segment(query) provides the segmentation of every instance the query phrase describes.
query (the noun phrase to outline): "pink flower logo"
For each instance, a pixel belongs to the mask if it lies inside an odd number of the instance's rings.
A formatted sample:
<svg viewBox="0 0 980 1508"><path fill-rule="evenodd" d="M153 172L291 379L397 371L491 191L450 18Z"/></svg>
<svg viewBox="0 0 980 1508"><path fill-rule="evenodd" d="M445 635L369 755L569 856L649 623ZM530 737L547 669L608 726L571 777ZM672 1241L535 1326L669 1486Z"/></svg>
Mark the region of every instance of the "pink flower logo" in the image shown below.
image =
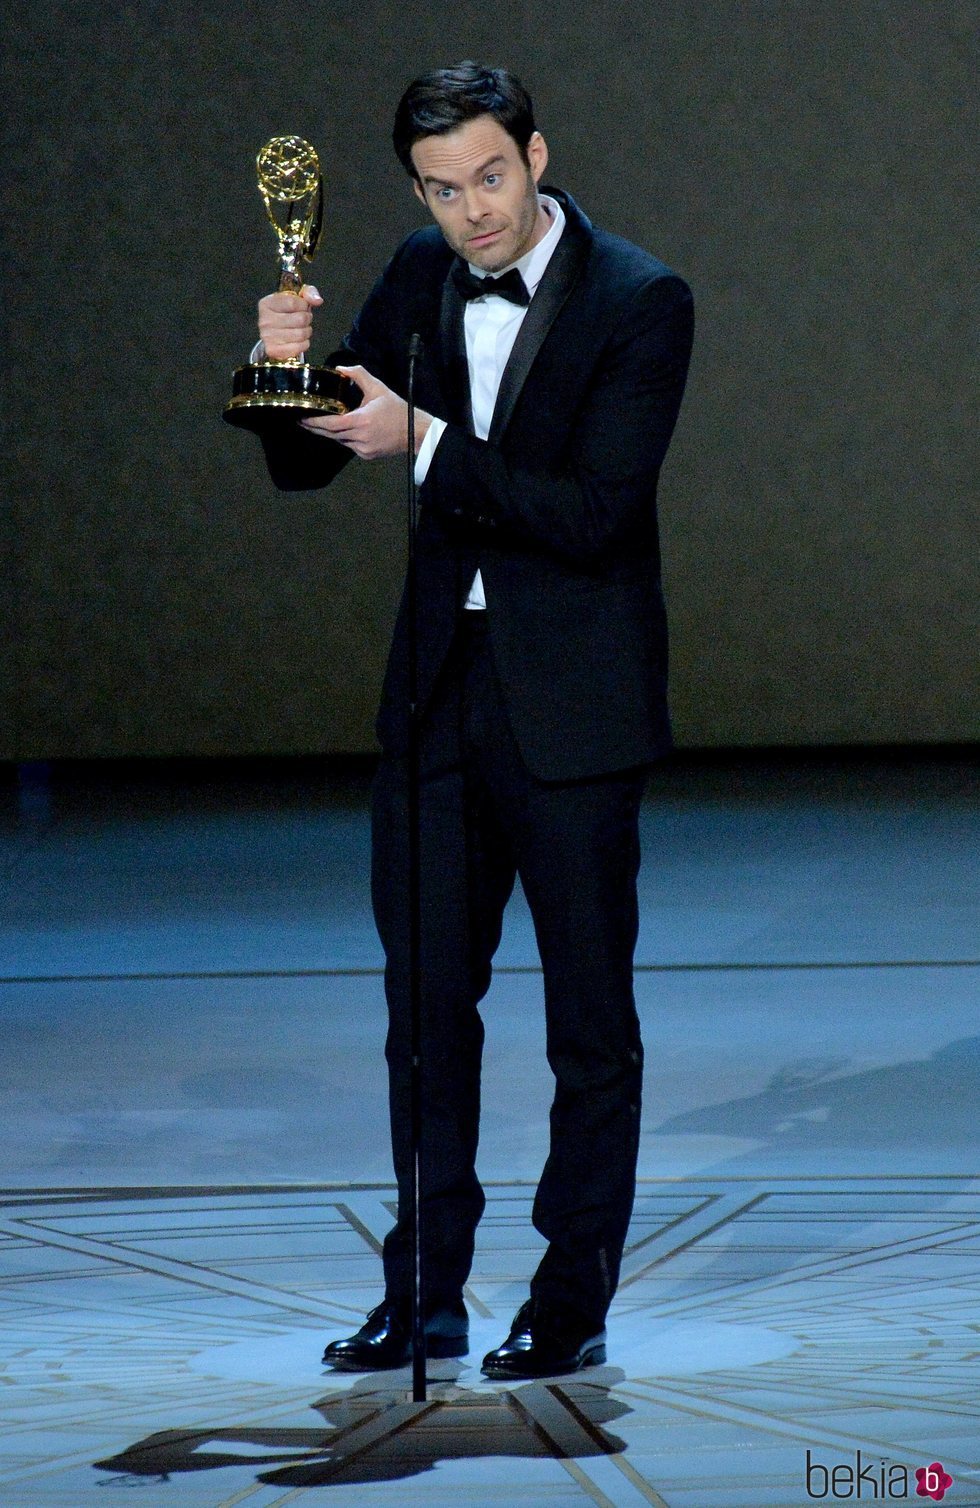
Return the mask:
<svg viewBox="0 0 980 1508"><path fill-rule="evenodd" d="M941 1500L953 1483L952 1477L947 1473L939 1462L933 1462L930 1466L917 1468L915 1474L918 1485L916 1490L917 1496L930 1498L937 1502Z"/></svg>

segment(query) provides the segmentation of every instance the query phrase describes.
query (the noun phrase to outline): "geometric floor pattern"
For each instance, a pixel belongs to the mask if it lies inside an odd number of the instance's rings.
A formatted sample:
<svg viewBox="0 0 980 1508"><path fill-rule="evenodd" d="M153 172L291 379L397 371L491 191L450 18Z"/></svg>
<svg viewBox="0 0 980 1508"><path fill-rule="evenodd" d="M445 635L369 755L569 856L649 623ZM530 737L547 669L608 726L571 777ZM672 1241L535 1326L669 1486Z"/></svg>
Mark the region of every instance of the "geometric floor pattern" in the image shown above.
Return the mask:
<svg viewBox="0 0 980 1508"><path fill-rule="evenodd" d="M502 1388L479 1375L481 1353L500 1340L538 1256L528 1183L490 1185L470 1290L471 1354L459 1362L431 1362L428 1401L413 1404L408 1371L353 1377L321 1369L323 1341L348 1331L378 1295L380 1239L390 1223L393 1189L385 1184L10 1191L0 1196L1 1450L0 1500L4 1508L76 1508L89 1503L177 1504L182 1508L275 1508L300 1501L358 1505L658 1505L662 1508L793 1508L816 1499L940 1501L917 1495L916 1469L939 1463L953 1480L945 1499L954 1508L980 1505L980 1179L965 1176L642 1179L609 1332L609 1364L566 1378Z"/></svg>
<svg viewBox="0 0 980 1508"><path fill-rule="evenodd" d="M383 1064L383 962L370 910L368 772L331 761L182 762L0 771L0 1508L223 1508L335 1503L346 1508L537 1508L798 1508L816 1501L943 1501L950 1508L980 1508L980 1038L978 1034L980 791L975 750L737 753L679 761L654 776L643 811L636 996L647 1047L639 1190L622 1279L609 1320L608 1364L566 1377L501 1388L480 1376L480 1359L503 1335L541 1252L530 1219L533 1185L546 1153L551 1084L544 1055L542 982L533 923L520 889L509 906L490 996L479 1168L489 1197L470 1286L471 1350L461 1361L431 1363L427 1403L412 1403L410 1374L332 1375L319 1364L324 1342L350 1331L380 1295L379 1247L393 1210Z"/></svg>

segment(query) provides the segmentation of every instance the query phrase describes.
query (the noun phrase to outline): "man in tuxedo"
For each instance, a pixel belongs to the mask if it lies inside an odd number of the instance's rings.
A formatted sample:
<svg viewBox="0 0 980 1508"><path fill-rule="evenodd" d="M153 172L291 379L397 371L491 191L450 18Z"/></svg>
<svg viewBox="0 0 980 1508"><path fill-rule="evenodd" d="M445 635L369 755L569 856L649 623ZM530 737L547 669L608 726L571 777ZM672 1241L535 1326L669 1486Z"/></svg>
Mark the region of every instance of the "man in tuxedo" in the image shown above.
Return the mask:
<svg viewBox="0 0 980 1508"><path fill-rule="evenodd" d="M533 1205L533 1223L549 1243L508 1337L482 1364L491 1378L563 1374L605 1359L605 1316L616 1286L635 1188L643 1056L631 980L637 928L638 814L647 770L670 744L666 697L666 634L656 516L656 483L682 398L692 337L692 300L685 282L644 250L594 227L567 193L539 187L549 157L525 90L511 73L468 63L426 74L410 86L396 110L394 146L434 224L411 235L395 253L334 358L362 389L362 404L348 415L315 418L264 440L272 478L283 489L325 485L353 455L368 460L406 452L406 385L411 336L422 337L416 378L419 505L417 568L423 979L422 1170L427 1351L440 1357L467 1353L467 1318L462 1296L485 1199L475 1172L483 1027L477 1004L488 990L504 907L519 873L532 915L543 968L548 1060L555 1077L549 1153ZM385 1297L356 1334L327 1345L325 1362L354 1370L399 1366L411 1356L410 1297L412 1291L407 786L408 723L407 612L401 603L376 725L383 752L373 792L372 896L386 961L391 1132L399 1193L398 1220L384 1243ZM263 298L259 329L268 357L286 358L308 348L318 293Z"/></svg>

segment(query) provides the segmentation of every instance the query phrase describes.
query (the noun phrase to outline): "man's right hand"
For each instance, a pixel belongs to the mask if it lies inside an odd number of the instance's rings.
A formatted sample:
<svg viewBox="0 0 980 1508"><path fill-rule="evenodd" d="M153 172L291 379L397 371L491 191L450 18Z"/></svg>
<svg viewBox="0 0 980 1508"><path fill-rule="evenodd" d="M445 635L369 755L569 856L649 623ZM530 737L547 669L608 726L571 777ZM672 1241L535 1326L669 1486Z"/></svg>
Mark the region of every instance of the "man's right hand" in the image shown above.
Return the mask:
<svg viewBox="0 0 980 1508"><path fill-rule="evenodd" d="M313 330L312 311L324 301L314 285L305 285L300 294L280 293L267 295L258 302L258 318L259 334L264 346L266 358L274 361L300 357L310 346Z"/></svg>

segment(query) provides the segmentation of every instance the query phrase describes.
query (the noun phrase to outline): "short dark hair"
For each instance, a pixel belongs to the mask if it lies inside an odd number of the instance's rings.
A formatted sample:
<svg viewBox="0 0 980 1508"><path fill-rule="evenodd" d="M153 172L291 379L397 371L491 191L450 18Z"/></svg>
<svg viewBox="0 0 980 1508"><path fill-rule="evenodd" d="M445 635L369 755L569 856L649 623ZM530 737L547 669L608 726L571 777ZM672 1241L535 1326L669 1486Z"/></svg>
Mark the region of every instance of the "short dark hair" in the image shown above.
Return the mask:
<svg viewBox="0 0 980 1508"><path fill-rule="evenodd" d="M524 159L528 161L527 146L535 129L532 104L529 94L516 76L505 69L490 67L466 60L459 64L425 73L409 84L397 107L392 137L396 153L408 173L418 179L411 155L412 146L421 138L450 132L472 119L485 114L492 115L516 142Z"/></svg>

